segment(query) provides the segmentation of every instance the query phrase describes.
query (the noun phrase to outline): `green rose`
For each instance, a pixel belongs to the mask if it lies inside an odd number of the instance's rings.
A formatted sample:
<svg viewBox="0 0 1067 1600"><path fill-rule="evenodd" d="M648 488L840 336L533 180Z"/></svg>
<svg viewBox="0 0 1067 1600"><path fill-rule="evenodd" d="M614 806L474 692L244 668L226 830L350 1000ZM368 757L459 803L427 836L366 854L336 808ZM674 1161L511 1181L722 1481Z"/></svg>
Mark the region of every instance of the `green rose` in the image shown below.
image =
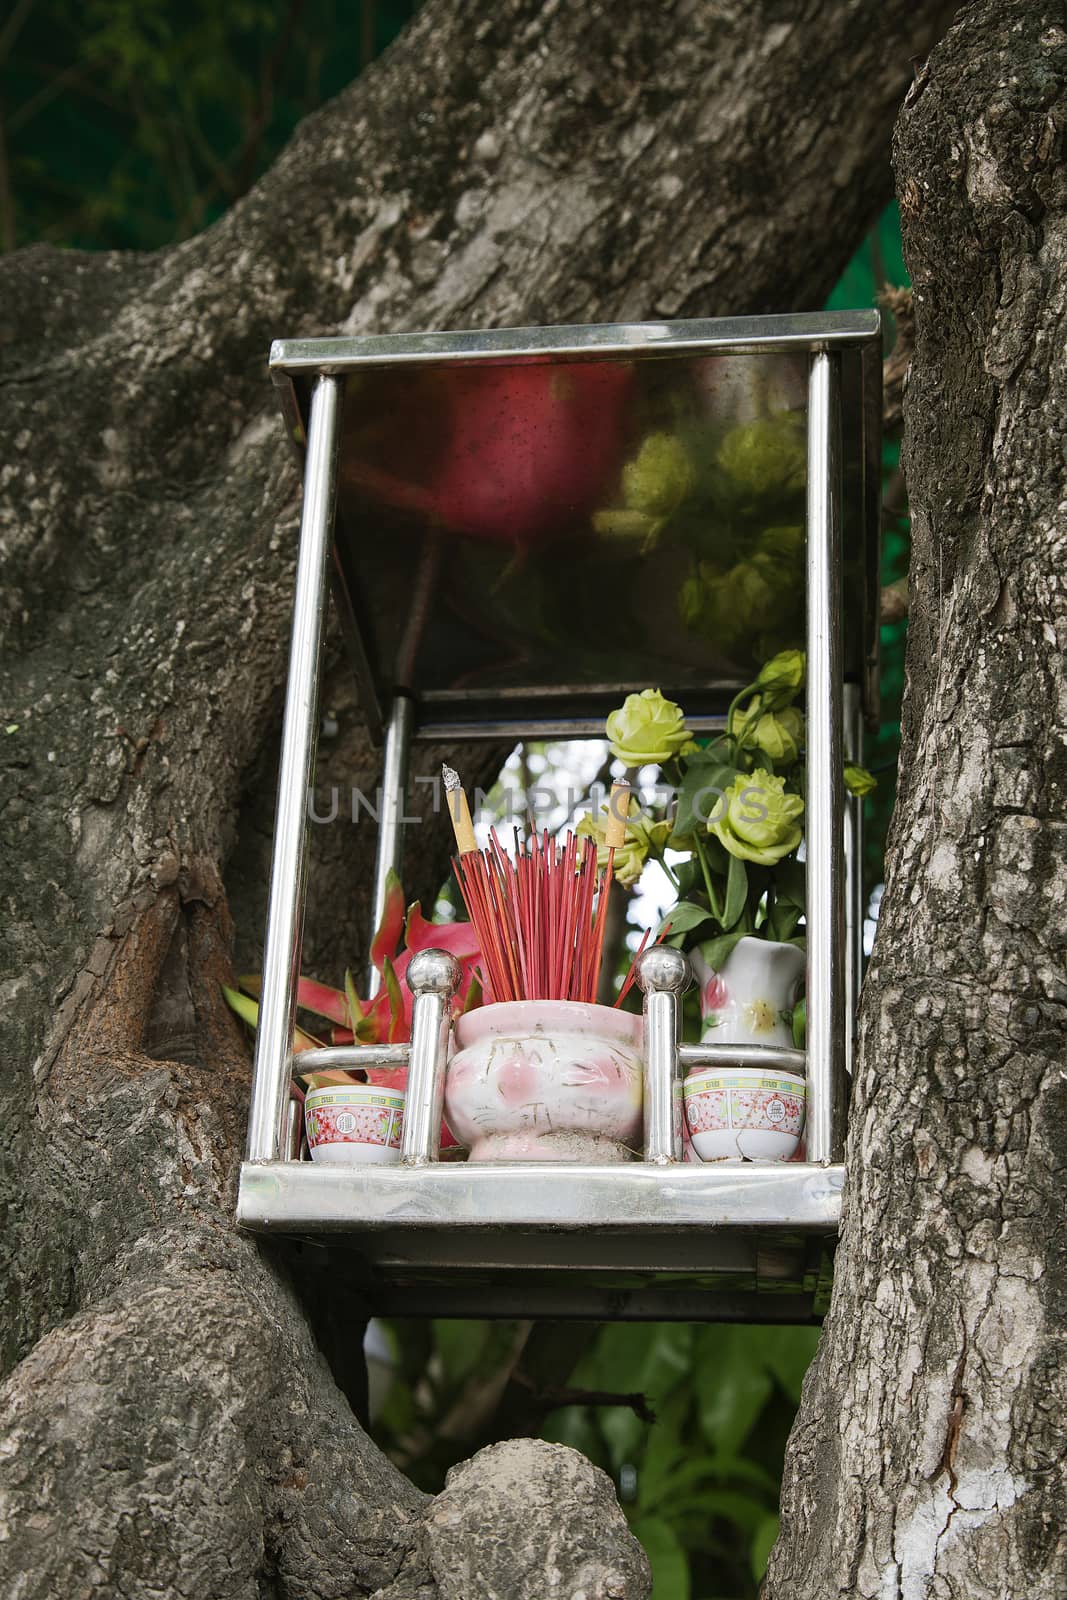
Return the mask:
<svg viewBox="0 0 1067 1600"><path fill-rule="evenodd" d="M604 725L612 753L630 767L667 761L679 753L691 738L681 708L664 697L658 689L647 689L642 692L628 695L622 707L609 714Z"/></svg>
<svg viewBox="0 0 1067 1600"><path fill-rule="evenodd" d="M758 554L750 560L742 561L725 572L706 561L699 561L683 582L679 595L679 612L684 625L716 641L717 645L727 653L742 652L747 655L753 647L756 637L768 629L777 629L787 624L796 606L796 586L791 576L770 555Z"/></svg>
<svg viewBox="0 0 1067 1600"><path fill-rule="evenodd" d="M631 800L631 811L623 845L615 848L613 876L624 887L632 886L639 878L650 850L662 851L672 827L668 822L650 823L642 814L633 815L633 809L637 803ZM576 835L590 837L597 844L597 866L602 870L607 866L610 852L605 842L606 827L608 819L606 809L595 818L589 812L578 821Z"/></svg>
<svg viewBox="0 0 1067 1600"><path fill-rule="evenodd" d="M738 426L726 433L718 453L718 463L745 497L752 498L770 495L777 497L802 490L806 479L806 443L802 427L790 417L780 416Z"/></svg>
<svg viewBox="0 0 1067 1600"><path fill-rule="evenodd" d="M847 764L844 769L844 780L846 787L851 794L862 797L872 792L877 786L877 781L873 775L864 768L857 765Z"/></svg>
<svg viewBox="0 0 1067 1600"><path fill-rule="evenodd" d="M656 432L645 439L635 459L627 463L623 469L622 486L627 509L654 517L669 517L692 489L695 475L687 452L676 436Z"/></svg>
<svg viewBox="0 0 1067 1600"><path fill-rule="evenodd" d="M759 537L758 546L760 552L797 567L804 554L805 538L803 526L795 525L770 527L764 530Z"/></svg>
<svg viewBox="0 0 1067 1600"><path fill-rule="evenodd" d="M729 787L708 826L732 856L764 866L773 865L799 846L803 834L798 820L805 809L802 797L784 792L784 779L758 767L752 775L740 774Z"/></svg>
<svg viewBox="0 0 1067 1600"><path fill-rule="evenodd" d="M787 706L777 713L769 712L759 716L751 735L752 743L778 765L794 763L797 759L804 737L804 717L795 707Z"/></svg>
<svg viewBox="0 0 1067 1600"><path fill-rule="evenodd" d="M755 686L761 695L763 708L767 710L775 710L790 703L804 682L806 660L804 651L793 649L780 652L763 665L757 678Z"/></svg>

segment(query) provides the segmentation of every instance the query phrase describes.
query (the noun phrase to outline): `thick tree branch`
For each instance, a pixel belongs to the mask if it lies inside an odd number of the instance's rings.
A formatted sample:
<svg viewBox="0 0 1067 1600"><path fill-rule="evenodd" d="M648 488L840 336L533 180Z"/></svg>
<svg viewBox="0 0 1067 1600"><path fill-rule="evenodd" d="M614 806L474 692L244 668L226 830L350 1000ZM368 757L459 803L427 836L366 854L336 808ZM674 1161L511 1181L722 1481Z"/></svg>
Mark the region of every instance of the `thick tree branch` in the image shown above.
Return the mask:
<svg viewBox="0 0 1067 1600"><path fill-rule="evenodd" d="M829 1319L792 1438L783 1497L783 1533L766 1583L770 1600L819 1600L830 1595L1053 1600L1063 1590L1062 1491L1064 1196L1063 1060L1067 1028L1063 751L1067 418L1067 36L1060 11L1025 0L984 0L965 9L918 79L897 127L896 163L916 314L916 349L904 408L913 551L902 774L877 940L865 991L844 1222Z"/></svg>
<svg viewBox="0 0 1067 1600"><path fill-rule="evenodd" d="M783 17L778 6L726 0L586 7L516 0L485 8L431 0L407 34L351 89L304 124L270 174L212 230L159 255L81 256L34 248L1 264L0 323L9 462L0 481L5 657L3 742L7 1069L0 1079L8 1216L4 1407L21 1431L7 1458L9 1555L29 1600L93 1586L137 1600L168 1591L196 1599L354 1595L391 1582L390 1595L512 1592L493 1561L464 1589L437 1550L460 1551L469 1533L453 1496L429 1511L387 1471L311 1353L306 1321L266 1255L234 1236L230 1221L248 1075L237 1032L216 1001L229 932L221 875L231 856L234 917L258 928L289 612L300 490L264 374L273 336L817 307L887 191L886 136L914 55L929 47L945 7L841 0ZM523 1517L529 1571L551 1537L556 1576L538 1594L641 1595L645 1567L599 1481L567 1461L587 1500L562 1527L550 1494L526 1503L541 1460L533 1445L497 1477L479 1512L503 1528ZM367 901L369 834L316 831L309 951L357 963ZM343 781L374 790L379 766L351 702L342 704ZM410 882L436 871L440 846L431 829L414 830ZM121 1399L121 1451L107 1454L108 1393ZM29 1484L52 1486L32 1518L20 1515ZM224 1506L229 1550L214 1557Z"/></svg>

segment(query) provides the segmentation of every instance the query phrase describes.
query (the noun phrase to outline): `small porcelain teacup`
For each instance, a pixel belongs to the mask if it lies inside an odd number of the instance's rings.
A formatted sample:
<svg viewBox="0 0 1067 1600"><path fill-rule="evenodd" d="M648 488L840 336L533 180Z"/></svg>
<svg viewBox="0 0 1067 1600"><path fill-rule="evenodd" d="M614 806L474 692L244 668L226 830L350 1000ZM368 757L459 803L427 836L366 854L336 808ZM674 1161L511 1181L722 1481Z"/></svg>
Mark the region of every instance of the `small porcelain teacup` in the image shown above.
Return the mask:
<svg viewBox="0 0 1067 1600"><path fill-rule="evenodd" d="M394 1163L399 1160L405 1094L401 1090L369 1084L333 1084L308 1091L305 1103L305 1120L309 1150L313 1161L337 1164Z"/></svg>
<svg viewBox="0 0 1067 1600"><path fill-rule="evenodd" d="M787 1070L734 1067L721 1069L695 1068L684 1081L683 1094L687 1125L694 1150L702 1161L733 1160L789 1160L797 1150L804 1127L806 1084L804 1078Z"/></svg>

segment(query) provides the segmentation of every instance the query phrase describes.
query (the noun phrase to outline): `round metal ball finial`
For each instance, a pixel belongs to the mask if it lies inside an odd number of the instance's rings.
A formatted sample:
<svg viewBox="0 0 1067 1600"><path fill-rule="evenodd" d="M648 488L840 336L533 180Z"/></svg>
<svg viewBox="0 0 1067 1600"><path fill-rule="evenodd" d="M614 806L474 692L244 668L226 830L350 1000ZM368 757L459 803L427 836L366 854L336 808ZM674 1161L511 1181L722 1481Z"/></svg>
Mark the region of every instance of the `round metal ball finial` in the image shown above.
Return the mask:
<svg viewBox="0 0 1067 1600"><path fill-rule="evenodd" d="M446 951L432 948L421 951L412 958L407 971L407 981L412 994L433 993L449 996L458 988L462 975L462 970L458 961Z"/></svg>
<svg viewBox="0 0 1067 1600"><path fill-rule="evenodd" d="M691 985L692 977L689 961L681 951L666 946L657 946L643 952L637 962L637 983L644 993L660 992L682 993Z"/></svg>

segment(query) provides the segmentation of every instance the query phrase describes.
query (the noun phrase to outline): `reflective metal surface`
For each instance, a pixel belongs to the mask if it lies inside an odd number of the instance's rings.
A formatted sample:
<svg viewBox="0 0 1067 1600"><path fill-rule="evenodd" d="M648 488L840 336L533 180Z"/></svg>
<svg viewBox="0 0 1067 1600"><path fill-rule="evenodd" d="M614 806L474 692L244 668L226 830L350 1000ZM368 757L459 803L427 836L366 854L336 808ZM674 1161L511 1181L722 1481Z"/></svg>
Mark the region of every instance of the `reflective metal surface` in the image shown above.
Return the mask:
<svg viewBox="0 0 1067 1600"><path fill-rule="evenodd" d="M806 883L806 936L808 963L806 1050L808 1057L806 1142L809 1160L829 1163L837 1154L844 1138L838 1115L844 1063L844 966L845 906L842 762L840 388L837 357L819 353L812 358L809 383L808 430L807 583L807 801L805 815Z"/></svg>
<svg viewBox="0 0 1067 1600"><path fill-rule="evenodd" d="M803 641L803 450L807 351L830 348L840 355L844 394L846 657L849 672L871 692L870 663L876 651L877 484L879 323L874 312L577 328L520 329L278 343L270 359L290 419L303 413L312 372L331 371L344 381L346 398L337 547L344 615L352 615L362 700L372 722L400 688L417 697L416 732L492 720L513 733L543 720L552 695L585 699L592 728L627 691L655 683L697 717L721 712L767 654Z"/></svg>
<svg viewBox="0 0 1067 1600"><path fill-rule="evenodd" d="M270 353L270 368L275 379L300 372L340 374L353 368L443 361L456 364L493 358L521 361L570 356L629 356L637 352L675 353L714 351L721 354L772 353L803 353L813 349L856 348L880 333L880 317L877 311L861 310L628 324L570 325L369 336L365 337L273 341Z"/></svg>
<svg viewBox="0 0 1067 1600"><path fill-rule="evenodd" d="M249 1160L276 1160L281 1148L284 1112L289 1096L291 1042L293 1037L302 929L308 793L313 782L319 669L324 620L326 570L332 536L336 485L340 387L336 379L324 377L317 380L312 401L286 701L283 728L259 1019L257 1031L248 1145Z"/></svg>
<svg viewBox="0 0 1067 1600"><path fill-rule="evenodd" d="M408 695L398 694L393 701L386 730L378 826L371 932L372 937L383 920L390 872L400 873L402 860L403 824L412 733L415 720L415 708ZM373 998L381 987L381 974L369 959L366 980L367 998Z"/></svg>
<svg viewBox="0 0 1067 1600"><path fill-rule="evenodd" d="M687 1071L697 1067L727 1067L732 1065L771 1069L778 1068L804 1075L807 1064L806 1052L785 1047L737 1044L733 1045L717 1045L701 1043L693 1045L681 1045L678 1052L680 1061Z"/></svg>
<svg viewBox="0 0 1067 1600"><path fill-rule="evenodd" d="M644 1065L643 1098L644 1161L659 1165L681 1161L683 1153L682 1124L682 1087L678 1044L680 997L693 981L688 959L679 951L660 946L645 951L637 962L637 982L644 995Z"/></svg>
<svg viewBox="0 0 1067 1600"><path fill-rule="evenodd" d="M350 1070L358 1070L368 1066L393 1066L406 1065L410 1056L410 1045L406 1043L389 1045L352 1045L332 1046L309 1050L301 1053L298 1062L301 1072L308 1072L338 1068Z"/></svg>
<svg viewBox="0 0 1067 1600"><path fill-rule="evenodd" d="M476 1234L477 1258L484 1263L583 1265L578 1237L586 1229L618 1237L623 1252L611 1264L656 1265L647 1234L680 1234L673 1265L698 1263L708 1250L707 1228L754 1229L775 1228L832 1233L838 1227L844 1168L797 1163L654 1164L638 1162L599 1166L545 1163L434 1163L415 1169L402 1166L338 1166L282 1162L242 1165L237 1220L257 1232L275 1229L313 1233L352 1229L361 1235L361 1248L372 1249L368 1236L377 1230L402 1228L406 1260L448 1258L451 1231ZM536 1230L565 1230L569 1241L560 1252L551 1239L539 1239ZM516 1242L522 1230L534 1230L520 1245Z"/></svg>
<svg viewBox="0 0 1067 1600"><path fill-rule="evenodd" d="M412 1034L400 1158L403 1166L421 1167L438 1159L447 1052L450 1030L450 1001L459 983L461 975L459 962L441 950L428 949L417 954L409 965L409 979L413 1000Z"/></svg>

